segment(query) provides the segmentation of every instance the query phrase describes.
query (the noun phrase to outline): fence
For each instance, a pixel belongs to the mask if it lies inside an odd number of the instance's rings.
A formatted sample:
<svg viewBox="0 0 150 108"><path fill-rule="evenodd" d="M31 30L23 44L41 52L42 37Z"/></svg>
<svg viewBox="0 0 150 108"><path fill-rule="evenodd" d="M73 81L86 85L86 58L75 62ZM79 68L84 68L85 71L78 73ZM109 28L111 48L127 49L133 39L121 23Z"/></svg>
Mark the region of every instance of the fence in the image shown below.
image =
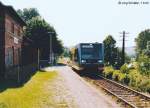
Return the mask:
<svg viewBox="0 0 150 108"><path fill-rule="evenodd" d="M21 67L20 69L21 63L21 51L18 47L18 49L13 48L15 47L9 47L11 48L6 48L5 53L5 78L8 79L14 79L19 81L20 80L19 77L20 79L19 74L21 71Z"/></svg>
<svg viewBox="0 0 150 108"><path fill-rule="evenodd" d="M7 79L11 79L16 81L19 82L26 80L31 74L32 76L32 74L37 68L37 64L36 59L37 61L36 54L36 49L31 48L27 47L28 48L23 48L23 50L20 49L22 48L19 48L15 49L14 47L10 47L5 50L5 78Z"/></svg>

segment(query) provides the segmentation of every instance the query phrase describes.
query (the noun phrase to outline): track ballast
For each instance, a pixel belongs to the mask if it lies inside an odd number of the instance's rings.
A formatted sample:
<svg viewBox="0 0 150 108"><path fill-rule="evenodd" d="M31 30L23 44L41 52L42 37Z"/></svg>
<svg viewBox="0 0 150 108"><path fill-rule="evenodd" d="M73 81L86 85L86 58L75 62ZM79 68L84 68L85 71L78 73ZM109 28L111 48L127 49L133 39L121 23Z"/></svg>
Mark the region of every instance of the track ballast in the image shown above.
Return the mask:
<svg viewBox="0 0 150 108"><path fill-rule="evenodd" d="M116 82L105 78L101 76L96 76L96 78L84 77L85 79L89 81L91 80L95 85L100 87L102 88L117 98L123 102L127 105L131 107L132 108L150 108L150 97L134 90L128 87L121 84L117 83Z"/></svg>

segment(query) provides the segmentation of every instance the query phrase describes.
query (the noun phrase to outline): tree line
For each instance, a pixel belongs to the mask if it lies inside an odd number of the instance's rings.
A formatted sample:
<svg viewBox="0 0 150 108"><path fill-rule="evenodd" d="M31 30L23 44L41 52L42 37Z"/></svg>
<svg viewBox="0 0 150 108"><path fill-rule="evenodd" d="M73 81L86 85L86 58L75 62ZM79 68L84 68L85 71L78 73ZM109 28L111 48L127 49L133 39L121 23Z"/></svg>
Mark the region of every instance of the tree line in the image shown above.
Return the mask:
<svg viewBox="0 0 150 108"><path fill-rule="evenodd" d="M150 29L147 29L143 31L138 34L137 38L135 38L136 48L136 61L138 62L138 66L141 68L142 72L148 73L146 72L150 73ZM121 52L121 48L120 50L117 46L116 48L116 41L113 37L112 35L108 35L103 42L104 46L105 54L105 65L109 65L120 68L123 64L121 64L121 58L122 60L121 56L122 54ZM125 54L126 56L126 62L130 61L129 60L129 58L127 54Z"/></svg>
<svg viewBox="0 0 150 108"><path fill-rule="evenodd" d="M132 60L127 63L120 65L121 66L117 69L113 68L115 67L113 63L116 59L115 60L115 56L111 57L111 53L116 53L114 49L113 52L112 52L111 48L109 49L108 50L107 46L112 46L108 44L111 43L111 45L114 41L115 44L115 42L112 36L108 36L104 41L105 47L105 64L109 66L105 66L105 70L103 72L103 76L110 79L126 85L138 91L142 92L146 92L150 93L150 57L150 29L146 29L146 30L140 32L136 38L135 39L136 46L135 47L136 53L135 60L132 61ZM120 59L122 59L121 57L120 55ZM113 48L115 49L116 47ZM120 61L115 61L118 62ZM111 42L110 41L111 39Z"/></svg>
<svg viewBox="0 0 150 108"><path fill-rule="evenodd" d="M47 49L50 47L50 36L52 36L52 49L53 53L57 55L61 55L63 52L63 46L62 42L58 37L57 33L53 26L48 23L42 18L40 14L36 8L24 8L23 10L19 9L20 10L17 10L18 15L23 19L26 23L27 24L25 29L24 30L24 34L28 39L32 40L32 46L33 46L40 49L41 53L44 50L47 55L49 55L49 53L50 50Z"/></svg>
<svg viewBox="0 0 150 108"><path fill-rule="evenodd" d="M25 30L24 31L25 36L32 40L33 41L32 45L36 47L41 49L41 50L48 47L49 45L48 41L50 36L52 36L52 48L54 53L58 55L61 55L63 52L63 55L67 56L69 55L67 51L69 50L64 50L61 40L58 39L58 36L53 26L52 26L43 19L36 8L28 8L30 9L25 8L22 10L19 9L17 12L20 16L26 23L27 25ZM136 60L137 60L142 71L145 71L150 70L150 58L150 29L146 29L138 34L137 38L135 39L136 45ZM116 46L116 41L113 37L112 35L108 35L103 41L105 53L105 65L110 65L117 68L119 68L124 64L121 64L122 56L122 54L121 49ZM126 62L130 61L129 60L129 58L127 54L125 54L126 58ZM49 54L49 50L44 50L48 52Z"/></svg>

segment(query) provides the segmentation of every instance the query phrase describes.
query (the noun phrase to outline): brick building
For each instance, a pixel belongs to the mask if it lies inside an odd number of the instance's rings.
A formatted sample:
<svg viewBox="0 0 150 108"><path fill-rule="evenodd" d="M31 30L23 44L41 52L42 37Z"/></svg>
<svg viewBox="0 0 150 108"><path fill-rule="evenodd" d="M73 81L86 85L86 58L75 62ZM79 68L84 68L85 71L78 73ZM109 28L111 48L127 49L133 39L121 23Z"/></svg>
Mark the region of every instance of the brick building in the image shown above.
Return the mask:
<svg viewBox="0 0 150 108"><path fill-rule="evenodd" d="M1 3L0 4L0 77L3 77L7 74L5 73L10 71L8 70L17 69L18 69L19 66L21 61L21 50L23 35L23 28L26 24L18 15L14 9L10 6L6 6Z"/></svg>

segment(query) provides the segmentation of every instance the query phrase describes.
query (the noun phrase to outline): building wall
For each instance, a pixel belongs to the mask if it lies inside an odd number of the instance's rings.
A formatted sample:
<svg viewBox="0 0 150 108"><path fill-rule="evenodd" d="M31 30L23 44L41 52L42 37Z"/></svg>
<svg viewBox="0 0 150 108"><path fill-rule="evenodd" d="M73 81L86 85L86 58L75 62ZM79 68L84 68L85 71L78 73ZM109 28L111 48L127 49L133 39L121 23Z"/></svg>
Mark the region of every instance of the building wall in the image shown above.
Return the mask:
<svg viewBox="0 0 150 108"><path fill-rule="evenodd" d="M7 48L11 46L13 46L17 48L20 48L21 47L22 33L23 29L22 31L22 26L19 25L16 21L11 18L11 16L9 16L6 12L5 17L5 29L6 27L5 34L5 42L6 40L7 44L5 44L6 49ZM14 42L14 37L19 39L18 44Z"/></svg>
<svg viewBox="0 0 150 108"><path fill-rule="evenodd" d="M19 22L18 23L16 19L14 19L14 16L10 16L12 15L6 12L8 11L5 11L4 16L4 25L3 25L5 30L4 33L3 38L4 36L4 53L3 51L4 57L3 61L4 63L4 72L3 76L4 78L8 78L9 77L11 79L16 77L18 71L20 71L19 68L21 61L20 63L21 59L21 51L22 39L23 27Z"/></svg>
<svg viewBox="0 0 150 108"><path fill-rule="evenodd" d="M5 55L4 50L4 42L5 44L4 37L4 33L5 29L4 25L5 21L4 18L5 20L4 15L4 10L2 5L0 3L0 11L1 9L0 14L0 77L3 77L4 75L4 70L5 72L4 68L5 70L4 66L5 67L4 63L5 65L4 59Z"/></svg>
<svg viewBox="0 0 150 108"><path fill-rule="evenodd" d="M19 59L20 59L19 57L21 49L22 35L22 26L18 25L20 24L14 20L9 14L5 13L5 66L7 67L11 66L15 66L19 65Z"/></svg>
<svg viewBox="0 0 150 108"><path fill-rule="evenodd" d="M19 79L25 79L32 74L33 74L38 67L38 50L32 46L32 42L31 40L25 41L23 38L23 26L27 25L17 16L17 15L13 9L8 6L5 6L0 3L0 78L13 79L18 80L18 75L19 77ZM19 72L19 76L18 74Z"/></svg>

